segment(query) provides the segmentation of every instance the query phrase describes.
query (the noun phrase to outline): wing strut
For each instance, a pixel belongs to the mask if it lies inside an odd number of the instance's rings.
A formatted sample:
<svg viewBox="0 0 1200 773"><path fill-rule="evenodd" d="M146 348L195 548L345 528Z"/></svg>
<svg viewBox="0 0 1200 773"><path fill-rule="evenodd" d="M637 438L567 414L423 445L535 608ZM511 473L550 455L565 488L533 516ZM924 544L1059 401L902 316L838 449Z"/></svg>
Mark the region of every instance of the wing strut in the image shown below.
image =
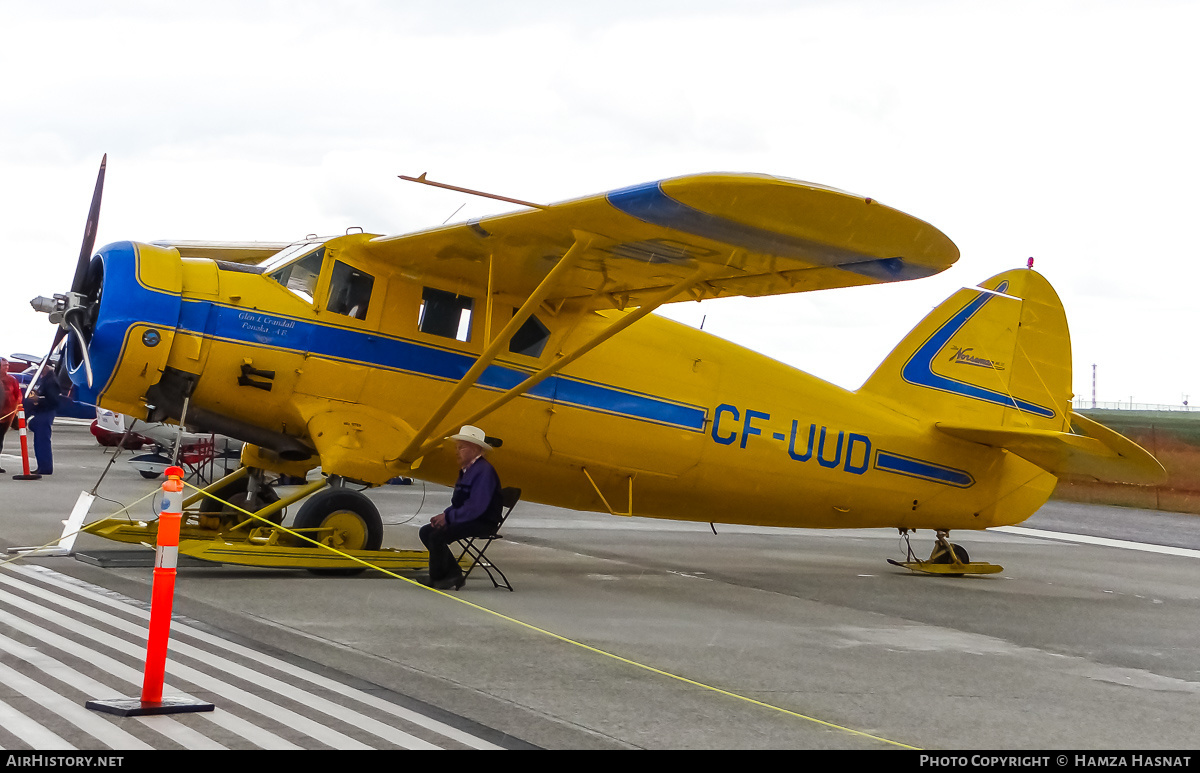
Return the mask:
<svg viewBox="0 0 1200 773"><path fill-rule="evenodd" d="M456 421L452 426L463 424L474 424L517 397L521 396L550 376L556 373L597 346L625 329L702 280L708 270L702 267L635 310L625 315L568 354L529 377L524 381L501 395L486 406L460 422ZM440 438L425 442L411 458L420 459L440 442ZM409 451L417 441L413 441L401 456L401 460L407 460ZM503 332L499 338L504 338Z"/></svg>
<svg viewBox="0 0 1200 773"><path fill-rule="evenodd" d="M475 383L516 331L522 326L547 297L556 285L559 278L576 264L580 256L588 250L594 238L592 234L576 231L574 243L544 278L505 327L489 344L485 350L399 455L397 459L405 463L424 454L424 448L420 454L412 455L429 437L449 412ZM490 286L488 303L491 307ZM488 321L490 326L490 307Z"/></svg>

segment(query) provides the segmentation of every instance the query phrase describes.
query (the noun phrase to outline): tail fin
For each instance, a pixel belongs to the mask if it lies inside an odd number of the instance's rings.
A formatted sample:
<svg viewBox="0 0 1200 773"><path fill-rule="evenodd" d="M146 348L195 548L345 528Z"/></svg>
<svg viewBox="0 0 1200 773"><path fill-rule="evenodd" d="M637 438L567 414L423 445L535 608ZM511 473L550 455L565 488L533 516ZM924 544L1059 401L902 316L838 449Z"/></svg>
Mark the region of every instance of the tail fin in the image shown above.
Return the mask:
<svg viewBox="0 0 1200 773"><path fill-rule="evenodd" d="M936 308L899 344L859 391L892 405L902 412L915 417L994 427L1024 427L1061 431L1068 430L1071 392L1071 354L1069 332L1061 301L1046 279L1029 268L999 274L974 288L964 288Z"/></svg>
<svg viewBox="0 0 1200 773"><path fill-rule="evenodd" d="M964 288L929 314L885 360L859 391L916 419L932 420L939 431L958 438L1007 450L1055 474L1086 474L1101 479L1145 484L1162 482L1166 475L1160 463L1129 439L1071 412L1071 351L1068 327L1061 301L1049 283L1032 269L1019 269L1000 274L973 288Z"/></svg>

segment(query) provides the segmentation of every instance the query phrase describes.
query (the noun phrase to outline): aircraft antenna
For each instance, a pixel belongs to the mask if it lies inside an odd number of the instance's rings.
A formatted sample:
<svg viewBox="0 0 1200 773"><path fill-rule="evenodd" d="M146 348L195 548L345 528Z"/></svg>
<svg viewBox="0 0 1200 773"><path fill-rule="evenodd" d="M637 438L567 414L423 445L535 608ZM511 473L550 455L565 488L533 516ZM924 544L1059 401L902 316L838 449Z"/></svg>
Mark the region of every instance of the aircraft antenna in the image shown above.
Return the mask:
<svg viewBox="0 0 1200 773"><path fill-rule="evenodd" d="M466 188L427 180L425 172L417 177L398 175L401 180L420 183L432 186L497 200L537 209L549 209L547 206L513 198L506 197Z"/></svg>
<svg viewBox="0 0 1200 773"><path fill-rule="evenodd" d="M443 221L443 226L460 211L464 207L466 202L465 202L457 208L454 212Z"/></svg>

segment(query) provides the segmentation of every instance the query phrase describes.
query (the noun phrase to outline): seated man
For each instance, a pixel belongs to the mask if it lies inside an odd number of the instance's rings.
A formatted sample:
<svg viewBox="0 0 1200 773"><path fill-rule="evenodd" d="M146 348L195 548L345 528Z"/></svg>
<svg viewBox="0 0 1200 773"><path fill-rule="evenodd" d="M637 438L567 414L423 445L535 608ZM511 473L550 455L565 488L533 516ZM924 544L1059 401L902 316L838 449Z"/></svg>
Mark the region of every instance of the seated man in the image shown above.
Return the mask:
<svg viewBox="0 0 1200 773"><path fill-rule="evenodd" d="M461 428L460 433L449 438L455 441L456 454L461 469L453 493L450 507L435 517L418 531L420 538L429 551L429 586L441 590L460 589L466 580L448 545L465 537L491 535L496 529L502 517L500 482L497 472L483 455L492 448L486 441L486 436L481 429L468 425Z"/></svg>

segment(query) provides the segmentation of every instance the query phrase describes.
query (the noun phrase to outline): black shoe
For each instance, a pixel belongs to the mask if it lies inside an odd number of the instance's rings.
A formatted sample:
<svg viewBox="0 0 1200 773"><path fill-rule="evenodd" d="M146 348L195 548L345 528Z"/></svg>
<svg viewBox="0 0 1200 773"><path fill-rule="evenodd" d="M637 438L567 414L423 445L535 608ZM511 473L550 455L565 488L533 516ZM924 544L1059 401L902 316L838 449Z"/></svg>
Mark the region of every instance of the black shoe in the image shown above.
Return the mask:
<svg viewBox="0 0 1200 773"><path fill-rule="evenodd" d="M462 588L465 583L465 576L459 575L441 579L432 583L431 587L440 590L458 590Z"/></svg>

